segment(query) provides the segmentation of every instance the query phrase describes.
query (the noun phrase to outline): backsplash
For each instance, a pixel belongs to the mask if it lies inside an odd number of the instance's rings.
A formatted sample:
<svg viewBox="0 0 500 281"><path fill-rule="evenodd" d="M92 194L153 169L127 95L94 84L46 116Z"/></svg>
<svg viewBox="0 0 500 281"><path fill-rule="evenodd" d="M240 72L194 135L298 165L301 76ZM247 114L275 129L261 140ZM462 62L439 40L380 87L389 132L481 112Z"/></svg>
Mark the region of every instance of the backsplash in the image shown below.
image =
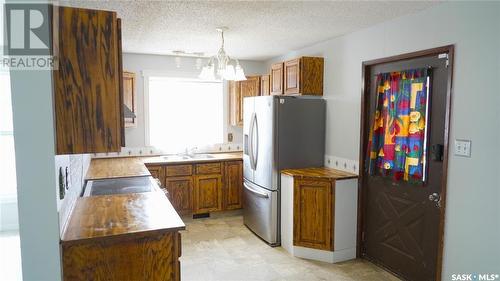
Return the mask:
<svg viewBox="0 0 500 281"><path fill-rule="evenodd" d="M83 189L85 176L90 163L90 154L83 154L79 155L59 155L55 156L56 180L56 189L58 200L57 206L59 214L59 220L61 235L66 222L77 199L80 195Z"/></svg>
<svg viewBox="0 0 500 281"><path fill-rule="evenodd" d="M168 154L159 149L152 146L147 147L123 147L120 152L100 153L92 154L92 157L97 158L125 157L130 156L150 156L163 155ZM240 143L223 143L225 144L220 144L202 147L197 148L189 151L192 153L212 153L231 152L235 152L242 151L243 145Z"/></svg>
<svg viewBox="0 0 500 281"><path fill-rule="evenodd" d="M343 171L352 173L360 175L359 174L359 161L356 160L352 160L335 156L325 155L325 166L331 168L337 169Z"/></svg>

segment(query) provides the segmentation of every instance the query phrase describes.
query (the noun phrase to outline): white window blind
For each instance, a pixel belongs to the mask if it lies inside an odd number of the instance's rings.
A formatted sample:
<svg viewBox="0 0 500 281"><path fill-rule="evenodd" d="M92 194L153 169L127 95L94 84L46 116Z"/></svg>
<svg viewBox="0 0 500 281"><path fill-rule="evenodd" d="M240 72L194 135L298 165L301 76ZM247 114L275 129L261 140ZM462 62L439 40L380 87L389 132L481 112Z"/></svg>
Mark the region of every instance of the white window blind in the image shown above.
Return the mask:
<svg viewBox="0 0 500 281"><path fill-rule="evenodd" d="M149 103L149 140L151 145L161 149L167 153L178 153L190 148L222 143L223 139L223 92L222 83L187 79L178 79L163 77L149 77L149 87L148 91Z"/></svg>

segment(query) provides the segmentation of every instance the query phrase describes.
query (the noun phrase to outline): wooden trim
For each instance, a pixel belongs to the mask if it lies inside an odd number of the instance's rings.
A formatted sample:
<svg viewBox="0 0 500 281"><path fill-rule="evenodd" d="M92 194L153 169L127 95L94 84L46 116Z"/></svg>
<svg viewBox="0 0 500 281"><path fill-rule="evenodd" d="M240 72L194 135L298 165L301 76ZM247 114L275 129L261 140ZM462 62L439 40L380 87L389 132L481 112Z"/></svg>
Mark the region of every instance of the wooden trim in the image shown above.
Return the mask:
<svg viewBox="0 0 500 281"><path fill-rule="evenodd" d="M363 62L362 67L361 100L360 140L359 155L359 162L360 168L358 186L358 217L357 240L357 258L363 258L361 249L362 245L362 232L364 231L366 204L365 200L366 196L366 191L362 188L364 181L365 159L367 144L365 140L365 129L369 127L367 112L369 108L370 80L370 68L376 65L412 59L445 53L448 53L449 65L447 87L445 127L444 140L443 173L441 188L441 208L437 255L436 272L436 280L441 281L444 238L447 181L448 163L449 135L451 115L451 99L453 91L452 85L453 73L454 45L447 45L445 46L382 58Z"/></svg>

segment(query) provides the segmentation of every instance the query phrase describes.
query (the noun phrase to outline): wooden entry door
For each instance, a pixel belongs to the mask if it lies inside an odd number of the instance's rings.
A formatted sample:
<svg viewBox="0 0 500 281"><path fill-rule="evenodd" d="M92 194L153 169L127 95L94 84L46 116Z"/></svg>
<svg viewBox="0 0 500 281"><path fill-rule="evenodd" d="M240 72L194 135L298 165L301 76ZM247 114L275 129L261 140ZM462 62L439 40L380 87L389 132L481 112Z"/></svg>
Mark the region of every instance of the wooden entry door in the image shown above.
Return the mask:
<svg viewBox="0 0 500 281"><path fill-rule="evenodd" d="M361 182L362 194L361 202L362 209L361 256L389 270L406 280L440 280L442 245L442 234L444 214L444 198L446 178L448 131L449 97L451 89L451 63L452 47L433 51L426 55L419 54L412 58L394 60L365 66L365 87L364 114L362 132L362 178ZM385 177L368 174L367 159L367 148L369 132L373 123L376 101L375 84L376 74L425 67L432 67L429 109L427 152L427 182L418 184L395 180L391 177ZM440 201L436 202L440 196Z"/></svg>

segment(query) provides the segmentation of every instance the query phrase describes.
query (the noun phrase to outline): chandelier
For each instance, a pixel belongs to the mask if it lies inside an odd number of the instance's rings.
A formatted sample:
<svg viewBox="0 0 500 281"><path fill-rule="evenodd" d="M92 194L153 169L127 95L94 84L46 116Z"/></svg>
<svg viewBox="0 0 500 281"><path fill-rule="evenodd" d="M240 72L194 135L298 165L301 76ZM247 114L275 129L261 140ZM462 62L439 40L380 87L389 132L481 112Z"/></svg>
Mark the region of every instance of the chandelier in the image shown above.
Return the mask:
<svg viewBox="0 0 500 281"><path fill-rule="evenodd" d="M225 27L221 27L216 29L221 35L221 46L217 54L217 55L210 57L208 63L202 69L199 78L206 80L213 80L220 79L236 81L241 81L246 79L243 69L240 65L238 59L231 58L227 55L224 49L224 32L229 28ZM231 61L234 61L235 65L231 64ZM214 66L217 61L217 67Z"/></svg>

